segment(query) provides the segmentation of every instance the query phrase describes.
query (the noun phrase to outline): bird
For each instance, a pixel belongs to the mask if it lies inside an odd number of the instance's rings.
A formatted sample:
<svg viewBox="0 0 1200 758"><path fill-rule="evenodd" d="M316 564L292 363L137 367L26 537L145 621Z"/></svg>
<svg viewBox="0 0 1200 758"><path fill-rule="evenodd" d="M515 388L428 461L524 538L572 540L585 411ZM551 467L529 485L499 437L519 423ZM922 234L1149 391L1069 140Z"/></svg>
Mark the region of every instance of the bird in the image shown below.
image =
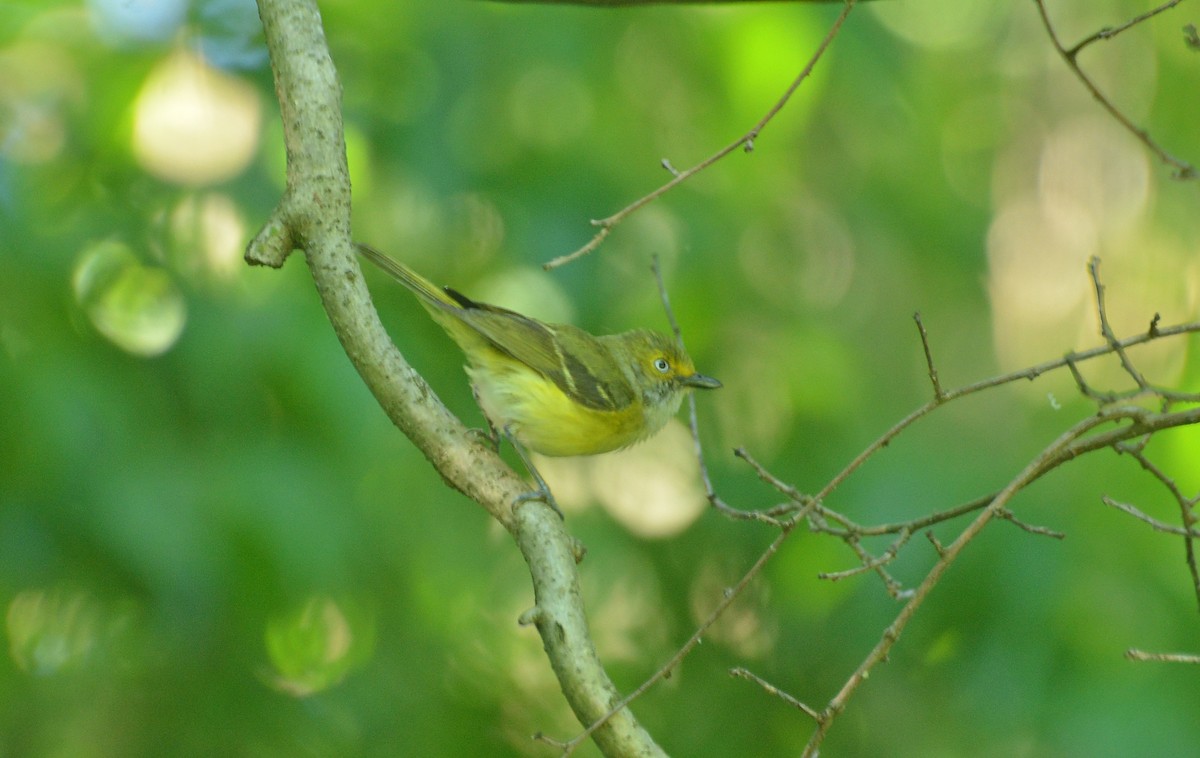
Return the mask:
<svg viewBox="0 0 1200 758"><path fill-rule="evenodd" d="M636 329L611 335L595 335L572 325L547 323L504 308L476 301L451 288L437 286L411 268L364 243L355 244L362 255L414 293L421 305L463 351L474 394L494 434L497 429L511 442L540 488L522 499L542 499L562 515L526 450L550 457L594 455L626 447L656 434L677 412L686 393L693 389L715 389L723 386L717 379L698 373L690 356L678 340L651 329Z"/></svg>

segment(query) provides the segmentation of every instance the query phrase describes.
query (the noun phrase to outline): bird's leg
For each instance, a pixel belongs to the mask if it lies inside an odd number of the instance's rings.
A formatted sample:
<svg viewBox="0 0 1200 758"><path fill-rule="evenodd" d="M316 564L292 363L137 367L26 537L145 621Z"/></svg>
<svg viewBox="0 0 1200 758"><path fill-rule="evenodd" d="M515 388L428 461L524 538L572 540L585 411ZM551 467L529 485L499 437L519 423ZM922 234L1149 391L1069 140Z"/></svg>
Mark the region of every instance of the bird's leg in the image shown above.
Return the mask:
<svg viewBox="0 0 1200 758"><path fill-rule="evenodd" d="M564 515L554 498L548 486L538 471L524 447L517 441L511 430L511 426L506 426L502 432L509 441L538 486L537 490L524 493L515 498L513 504L514 508L525 502L532 501L541 501L547 504L559 515L560 519L565 519Z"/></svg>

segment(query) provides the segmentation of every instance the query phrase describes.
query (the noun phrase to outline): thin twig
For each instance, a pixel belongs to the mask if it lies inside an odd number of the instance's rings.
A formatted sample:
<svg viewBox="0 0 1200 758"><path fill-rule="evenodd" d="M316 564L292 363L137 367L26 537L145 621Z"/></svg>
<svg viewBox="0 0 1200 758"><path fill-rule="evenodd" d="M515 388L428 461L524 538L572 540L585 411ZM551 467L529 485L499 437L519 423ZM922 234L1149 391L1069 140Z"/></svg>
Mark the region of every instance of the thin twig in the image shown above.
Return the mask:
<svg viewBox="0 0 1200 758"><path fill-rule="evenodd" d="M1111 391L1107 392L1101 392L1092 388L1089 382L1085 379L1072 356L1067 356L1066 363L1078 390L1080 394L1102 406L1115 403L1121 400L1128 399L1135 393L1131 392L1120 394Z"/></svg>
<svg viewBox="0 0 1200 758"><path fill-rule="evenodd" d="M995 498L996 493L991 493L951 508L929 514L904 522L893 522L870 526L861 526L837 511L822 506L819 510L820 514L837 522L841 528L826 525L812 526L811 531L824 533L843 538L848 536L871 537L895 534L903 530L916 531L977 511L986 506Z"/></svg>
<svg viewBox="0 0 1200 758"><path fill-rule="evenodd" d="M903 584L894 578L886 569L886 564L891 560L878 560L867 551L861 544L861 540L854 536L850 536L843 540L855 553L861 564L869 570L874 572L882 581L886 592L893 599L897 600L906 598L911 594L910 590L903 589ZM907 541L909 534L903 531L898 541L902 543Z"/></svg>
<svg viewBox="0 0 1200 758"><path fill-rule="evenodd" d="M1102 496L1101 500L1104 504L1121 511L1148 524L1157 531L1193 539L1200 538L1200 531L1188 528L1183 528L1166 523L1150 516L1131 504L1116 500L1108 496Z"/></svg>
<svg viewBox="0 0 1200 758"><path fill-rule="evenodd" d="M606 218L592 220L591 224L600 229L590 241L579 249L542 264L546 271L571 262L597 249L615 226L637 211L688 179L706 169L740 148L748 152L753 150L755 140L764 129L786 105L800 85L810 74L838 33L855 4L857 0L845 0L844 8L805 66L779 99L749 131L699 163L685 170L677 170L664 158L663 165L672 175L672 179L648 194L638 199Z"/></svg>
<svg viewBox="0 0 1200 758"><path fill-rule="evenodd" d="M996 517L1008 521L1024 531L1033 534L1041 536L1045 536L1060 540L1064 540L1067 534L1045 527L1032 525L1018 519L1008 508L998 510Z"/></svg>
<svg viewBox="0 0 1200 758"><path fill-rule="evenodd" d="M935 399L940 400L944 398L945 394L941 386L936 368L933 359L927 331L923 323L920 312L914 312L913 317L919 332L927 365L928 374L933 387Z"/></svg>
<svg viewBox="0 0 1200 758"><path fill-rule="evenodd" d="M1012 480L950 545L942 546L931 533L926 533L938 552L939 559L920 584L910 595L908 601L891 625L885 629L878 643L821 713L817 728L803 752L804 756L814 756L837 714L844 709L849 698L869 676L872 669L885 658L918 608L956 557L993 517L997 516L1017 493L1055 466L1089 452L1105 447L1113 447L1127 440L1148 435L1165 428L1200 423L1200 409L1169 413L1156 413L1137 406L1120 406L1102 409L1093 416L1078 422L1047 447L1016 477ZM1094 432L1099 426L1122 421L1127 422L1107 431Z"/></svg>
<svg viewBox="0 0 1200 758"><path fill-rule="evenodd" d="M1075 59L1084 48L1097 41L1111 39L1123 32L1179 4L1183 0L1171 0L1158 7L1145 12L1116 27L1105 27L1085 38L1067 51L1071 59Z"/></svg>
<svg viewBox="0 0 1200 758"><path fill-rule="evenodd" d="M730 670L730 675L736 678L742 678L756 683L770 695L777 697L790 706L806 714L815 721L820 720L820 715L812 708L793 696L773 685L743 667L735 667Z"/></svg>
<svg viewBox="0 0 1200 758"><path fill-rule="evenodd" d="M699 459L701 475L707 499L714 508L724 515L734 520L757 521L781 529L790 523L790 519L782 518L790 513L794 513L801 505L793 501L764 510L744 510L731 506L720 497L712 483L699 439L697 414L694 394L688 394L689 421L692 432L695 453Z"/></svg>
<svg viewBox="0 0 1200 758"><path fill-rule="evenodd" d="M1050 371L1109 354L1113 351L1113 346L1108 344L1085 351L1070 353L1061 358L1044 362L1021 370L1008 373L945 391L941 401L933 400L918 408L891 427L865 449L842 470L829 481L824 488L813 496L819 502L823 501L867 460L889 444L906 428L930 413L942 404L959 398L1023 379L1032 380ZM1148 331L1116 342L1123 348L1143 344L1167 336L1189 333L1200 333L1200 322L1191 322L1184 324L1160 329L1152 335Z"/></svg>
<svg viewBox="0 0 1200 758"><path fill-rule="evenodd" d="M931 530L929 530L924 533L934 548L939 558L943 557L945 553L945 547Z"/></svg>
<svg viewBox="0 0 1200 758"><path fill-rule="evenodd" d="M1200 655L1184 653L1156 653L1148 652L1137 649L1130 649L1125 652L1125 657L1130 660L1141 661L1169 662L1176 663L1200 664Z"/></svg>
<svg viewBox="0 0 1200 758"><path fill-rule="evenodd" d="M714 508L731 518L741 520L755 520L777 527L782 526L784 522L768 513L757 511L744 511L728 505L717 493L713 485L704 454L699 432L698 415L694 392L687 395L689 415L689 427L693 443L693 452L698 462L707 499ZM651 262L651 267L666 316L679 346L683 346L682 333L670 303L669 295L662 276L658 255L653 255Z"/></svg>
<svg viewBox="0 0 1200 758"><path fill-rule="evenodd" d="M1115 31L1103 29L1070 49L1065 48L1059 39L1049 16L1043 0L1034 0L1047 33L1053 45L1070 69L1092 95L1113 118L1140 141L1164 163L1174 168L1174 178L1182 180L1195 180L1198 175L1194 166L1171 155L1153 140L1145 129L1139 127L1107 98L1078 64L1077 58L1078 52L1095 40L1109 38L1122 31L1178 4L1181 0L1171 0L1153 11L1142 15L1119 27Z"/></svg>
<svg viewBox="0 0 1200 758"><path fill-rule="evenodd" d="M1110 325L1104 296L1105 288L1100 278L1099 271L1100 259L1094 256L1089 259L1088 267L1089 275L1092 281L1097 311L1100 323L1101 333L1105 340L1113 349L1126 373L1133 379L1139 390L1146 392L1151 390L1150 386L1142 373L1135 368L1123 346L1120 345Z"/></svg>
<svg viewBox="0 0 1200 758"><path fill-rule="evenodd" d="M1198 605L1200 605L1200 570L1198 570L1194 540L1199 536L1195 528L1197 521L1195 508L1200 499L1200 495L1189 497L1184 494L1175 480L1150 460L1145 454L1143 446L1121 445L1116 448L1118 452L1130 455L1149 473L1165 487L1179 506L1184 535L1185 562L1189 569Z"/></svg>
<svg viewBox="0 0 1200 758"><path fill-rule="evenodd" d="M659 263L659 258L657 254L651 256L651 271L654 277L663 307L670 326L678 344L683 347L682 333L672 308L668 291L665 285Z"/></svg>
<svg viewBox="0 0 1200 758"><path fill-rule="evenodd" d="M760 479L794 502L803 503L812 499L800 492L794 487L784 482L772 474L744 448L740 447L734 449L734 455L748 463Z"/></svg>
<svg viewBox="0 0 1200 758"><path fill-rule="evenodd" d="M1152 330L1084 351L1069 353L1061 358L1044 362L1030 367L958 387L944 392L942 403L1022 379L1033 380L1048 372L1065 366L1069 368L1083 392L1092 398L1102 398L1105 403L1112 403L1122 399L1122 395L1115 393L1101 394L1091 390L1078 372L1077 364L1111 353L1117 348L1124 349L1156 340L1162 337L1183 334L1200 333L1200 320L1170 327ZM821 502L866 460L888 444L907 427L934 410L941 403L932 400L911 413L883 434L836 476L815 497ZM1200 396L1184 395L1176 393L1168 393L1172 399L1177 399L1181 402L1200 402Z"/></svg>
<svg viewBox="0 0 1200 758"><path fill-rule="evenodd" d="M888 565L898 555L899 551L908 541L912 532L906 529L901 531L899 535L880 556L872 558L864 552L860 557L866 557L862 564L854 568L835 572L822 572L817 575L820 580L838 581ZM896 586L897 594L899 594L899 586L897 582ZM854 540L853 544L858 545L858 540ZM890 577L885 578L885 584Z"/></svg>

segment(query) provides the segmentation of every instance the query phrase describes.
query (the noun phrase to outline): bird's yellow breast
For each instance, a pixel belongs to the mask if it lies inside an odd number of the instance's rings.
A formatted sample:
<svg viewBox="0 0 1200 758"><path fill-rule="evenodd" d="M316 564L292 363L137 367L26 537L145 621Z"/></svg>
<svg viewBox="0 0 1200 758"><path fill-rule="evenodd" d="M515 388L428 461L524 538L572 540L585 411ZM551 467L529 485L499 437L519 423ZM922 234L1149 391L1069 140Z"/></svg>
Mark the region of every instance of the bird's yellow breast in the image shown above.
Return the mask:
<svg viewBox="0 0 1200 758"><path fill-rule="evenodd" d="M524 365L505 356L492 353L486 361L477 361L467 369L476 390L480 404L492 423L501 429L507 428L525 448L547 456L569 456L598 454L625 447L656 432L670 416L647 420L640 398L618 410L599 410L586 407L568 397L554 382Z"/></svg>

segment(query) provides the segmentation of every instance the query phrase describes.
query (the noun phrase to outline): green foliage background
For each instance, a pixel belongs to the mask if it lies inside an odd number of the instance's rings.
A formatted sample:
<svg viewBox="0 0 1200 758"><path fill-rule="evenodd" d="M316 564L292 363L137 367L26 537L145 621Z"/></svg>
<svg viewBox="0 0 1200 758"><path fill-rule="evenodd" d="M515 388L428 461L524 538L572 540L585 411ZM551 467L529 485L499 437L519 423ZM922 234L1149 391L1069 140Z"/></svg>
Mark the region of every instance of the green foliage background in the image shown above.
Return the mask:
<svg viewBox="0 0 1200 758"><path fill-rule="evenodd" d="M281 755L550 755L528 735L575 733L533 631L514 622L532 600L522 561L507 536L441 480L379 412L337 346L298 255L280 272L245 268L236 256L281 194L283 143L255 10L242 0L127 4L12 2L0 9L0 588L6 646L0 660L0 756ZM468 293L601 332L664 323L647 265L658 254L696 364L727 384L699 404L712 474L726 500L745 509L770 506L777 499L726 451L743 444L781 478L813 491L931 391L910 314L921 310L948 387L1098 344L1083 261L1100 254L1118 332L1195 319L1200 298L1195 186L1180 183L1104 115L1053 54L1031 3L894 1L858 8L825 60L747 156L738 152L621 225L597 255L547 275L536 266L587 241L589 225L665 181L661 158L685 168L748 130L794 77L838 11L837 5L616 10L431 2L323 2L326 33L343 82L357 235ZM1099 504L1106 493L1176 524L1179 510L1130 460L1104 452L1066 466L1019 498L1017 516L1068 533L1061 543L995 523L967 550L833 730L824 755L1184 755L1195 750L1200 691L1193 668L1124 661L1125 648L1196 651L1197 611L1180 543ZM731 617L634 710L673 756L796 755L812 729L806 718L726 672L743 665L816 707L831 697L899 609L871 575L831 584L815 577L856 563L840 542L798 532ZM706 511L676 533L650 538L585 504L567 522L589 549L582 571L599 649L620 688L633 689L689 634L703 610L750 565L773 535ZM1092 411L1063 374L950 405L878 456L827 503L862 523L903 520L998 489L1061 430ZM1196 161L1198 55L1182 42L1196 8L1188 4L1083 54L1082 63L1168 149ZM208 62L200 83L254 112L246 158L223 173L208 164L168 177L138 151L150 78L177 60ZM467 423L479 423L455 349L401 289L367 272L398 345ZM1142 2L1049 2L1066 42L1146 10ZM1196 391L1194 338L1137 353L1155 382ZM1159 437L1148 451L1191 492L1200 486L1194 430ZM892 569L912 587L933 561L927 542L915 538ZM1098 386L1119 386L1119 370L1088 367ZM234 119L210 124L212 133L237 133Z"/></svg>

